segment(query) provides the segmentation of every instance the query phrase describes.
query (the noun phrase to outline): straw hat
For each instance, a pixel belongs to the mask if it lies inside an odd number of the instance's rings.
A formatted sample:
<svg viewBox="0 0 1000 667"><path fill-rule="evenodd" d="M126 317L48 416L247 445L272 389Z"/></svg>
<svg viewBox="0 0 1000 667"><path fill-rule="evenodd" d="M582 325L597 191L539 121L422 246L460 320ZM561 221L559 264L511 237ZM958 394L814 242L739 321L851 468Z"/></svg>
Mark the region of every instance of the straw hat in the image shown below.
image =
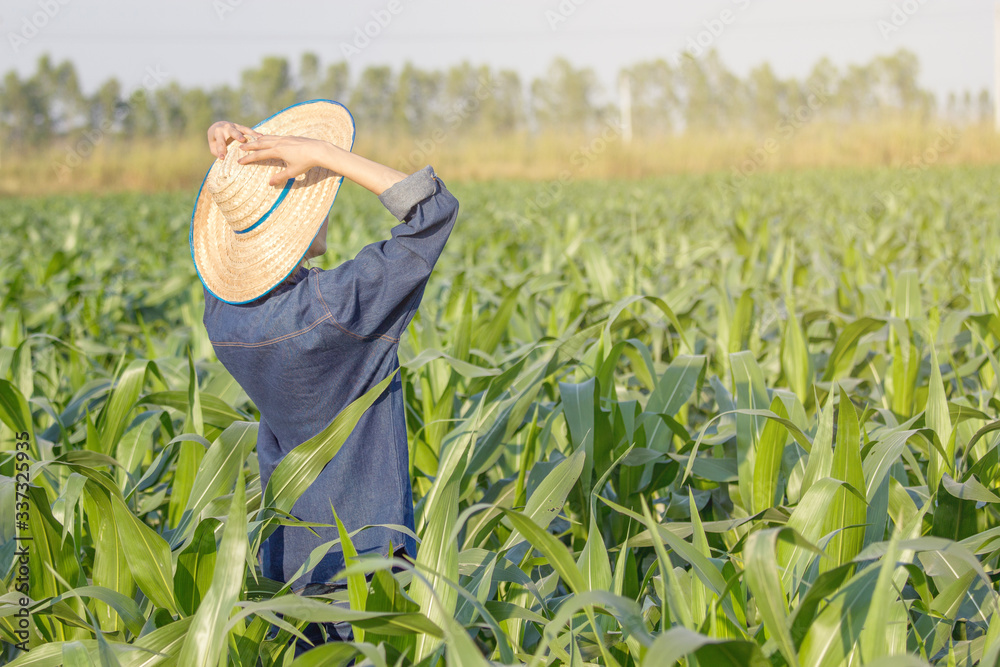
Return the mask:
<svg viewBox="0 0 1000 667"><path fill-rule="evenodd" d="M242 164L236 162L245 152L228 149L223 160L216 160L207 173L197 196L190 229L189 242L197 274L207 290L222 301L239 305L259 298L284 281L304 257L332 207L343 177L325 168L314 167L282 186L269 186L269 179L284 168L284 161L274 159ZM267 135L299 136L327 141L347 150L352 150L355 133L354 119L344 105L328 100L312 100L291 106L255 125L253 129Z"/></svg>

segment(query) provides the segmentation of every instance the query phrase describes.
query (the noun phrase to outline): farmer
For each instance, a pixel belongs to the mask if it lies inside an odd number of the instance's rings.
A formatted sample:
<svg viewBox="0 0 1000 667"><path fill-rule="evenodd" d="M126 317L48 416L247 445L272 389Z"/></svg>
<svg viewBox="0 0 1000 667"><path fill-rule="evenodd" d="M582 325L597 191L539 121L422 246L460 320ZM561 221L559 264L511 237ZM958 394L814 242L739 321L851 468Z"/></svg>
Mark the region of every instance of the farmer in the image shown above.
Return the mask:
<svg viewBox="0 0 1000 667"><path fill-rule="evenodd" d="M316 546L338 538L331 505L349 533L366 525L391 524L415 530L402 388L397 354L399 339L420 304L425 286L457 219L458 203L429 166L409 175L352 153L355 121L345 107L329 100L315 100L291 106L251 128L221 120L208 129L208 146L217 160L207 173L196 200L189 239L194 264L205 291L204 327L219 359L252 400L261 413L256 445L262 490L284 455L326 428L341 410L388 376L396 373L387 390L367 409L342 447L293 506L292 513L302 521L333 525L315 528L280 526L260 546L262 574L279 582L289 582ZM303 267L302 262L325 253L328 215L344 177L373 192L400 224L391 228L391 238L368 244L352 259L328 270ZM411 535L387 526L361 530L351 538L359 554L374 553L416 560L416 543ZM315 595L346 587L345 582L327 583L346 564L339 544L291 584L295 594ZM322 624L331 641L354 639L349 623ZM317 644L325 640L314 622L304 632ZM298 641L296 654L310 647Z"/></svg>

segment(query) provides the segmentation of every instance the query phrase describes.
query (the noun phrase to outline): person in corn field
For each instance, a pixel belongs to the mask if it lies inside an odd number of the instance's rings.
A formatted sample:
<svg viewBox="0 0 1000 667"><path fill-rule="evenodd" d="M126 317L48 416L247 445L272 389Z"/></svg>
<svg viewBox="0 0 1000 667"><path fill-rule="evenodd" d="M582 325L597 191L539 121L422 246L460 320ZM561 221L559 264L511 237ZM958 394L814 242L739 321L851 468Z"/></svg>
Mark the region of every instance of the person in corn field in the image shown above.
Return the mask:
<svg viewBox="0 0 1000 667"><path fill-rule="evenodd" d="M197 195L189 237L193 261L204 288L206 331L218 358L260 410L257 450L262 490L285 454L324 430L342 409L393 373L394 379L363 415L338 452L296 502L291 512L302 521L331 525L313 527L279 526L259 547L263 576L289 583L315 547L338 538L331 505L349 533L371 524L351 538L359 555L375 553L415 560L414 520L405 417L397 351L400 338L420 304L426 284L455 224L459 204L430 166L409 175L352 153L355 125L349 110L332 100L315 100L290 106L251 128L221 120L208 129L209 148L216 158ZM366 245L352 258L329 270L303 267L303 263L326 252L328 216L344 177L373 192L399 223L391 229L391 238ZM347 587L343 580L328 582L346 564L339 544L291 584L293 593L312 595ZM310 623L304 633L315 643L354 639L349 623ZM297 640L296 655L311 647Z"/></svg>

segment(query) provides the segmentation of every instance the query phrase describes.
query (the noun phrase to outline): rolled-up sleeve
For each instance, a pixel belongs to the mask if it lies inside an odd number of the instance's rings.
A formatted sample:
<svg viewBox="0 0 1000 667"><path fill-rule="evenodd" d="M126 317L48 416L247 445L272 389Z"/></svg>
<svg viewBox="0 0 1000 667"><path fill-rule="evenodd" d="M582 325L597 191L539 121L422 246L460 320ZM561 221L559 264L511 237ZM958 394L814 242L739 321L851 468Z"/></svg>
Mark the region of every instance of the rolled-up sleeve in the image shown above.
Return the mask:
<svg viewBox="0 0 1000 667"><path fill-rule="evenodd" d="M427 167L405 178L383 192L379 197L384 206L400 221L404 221L416 205L436 193L437 185L437 178L431 166Z"/></svg>
<svg viewBox="0 0 1000 667"><path fill-rule="evenodd" d="M397 339L409 323L420 303L426 283L441 254L455 224L459 206L457 201L429 165L392 186L379 196L380 201L401 223L391 229L391 238L367 245L352 259L335 268L319 274L321 293L339 326L358 336L386 336Z"/></svg>

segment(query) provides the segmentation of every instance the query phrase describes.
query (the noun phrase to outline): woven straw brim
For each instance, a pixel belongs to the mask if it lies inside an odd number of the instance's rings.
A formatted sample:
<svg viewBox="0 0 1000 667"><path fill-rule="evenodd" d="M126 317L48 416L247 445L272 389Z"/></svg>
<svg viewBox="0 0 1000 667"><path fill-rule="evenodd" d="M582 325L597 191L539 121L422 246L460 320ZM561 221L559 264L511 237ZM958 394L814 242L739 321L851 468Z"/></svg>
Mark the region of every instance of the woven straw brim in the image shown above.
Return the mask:
<svg viewBox="0 0 1000 667"><path fill-rule="evenodd" d="M196 270L205 287L220 300L235 304L248 302L259 298L281 283L303 258L331 209L343 177L325 168L313 167L294 181L284 197L262 222L250 228L275 203L284 186L268 186L269 179L284 168L281 160L266 160L239 166L235 161L246 154L234 140L228 145L226 158L215 162L206 175L196 200L189 239ZM254 129L263 134L306 137L327 141L347 150L352 150L355 131L353 118L348 110L337 102L317 100L292 106L257 124ZM225 196L246 188L257 188L263 198L231 197L232 201L250 199L238 207L226 208L230 215L247 221L247 231L238 234L230 225L219 206L228 206L227 200L216 203L211 190L220 182L226 182Z"/></svg>

